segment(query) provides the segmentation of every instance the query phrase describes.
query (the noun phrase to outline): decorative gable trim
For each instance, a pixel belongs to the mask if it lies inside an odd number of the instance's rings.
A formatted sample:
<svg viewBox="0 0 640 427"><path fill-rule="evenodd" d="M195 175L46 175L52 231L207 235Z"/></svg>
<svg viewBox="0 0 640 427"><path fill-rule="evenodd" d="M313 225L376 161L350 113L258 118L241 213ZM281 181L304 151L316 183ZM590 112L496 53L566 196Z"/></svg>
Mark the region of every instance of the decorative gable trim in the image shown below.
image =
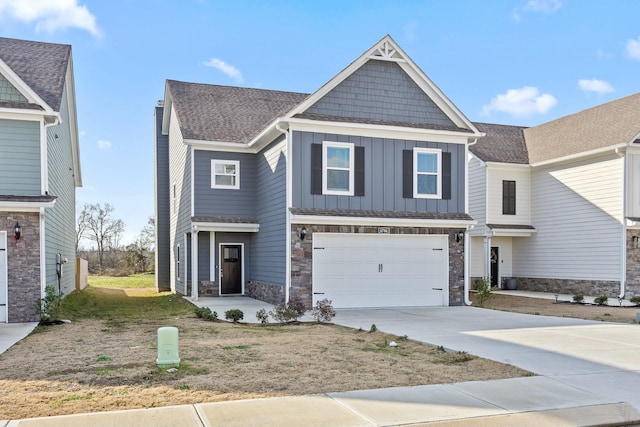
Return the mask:
<svg viewBox="0 0 640 427"><path fill-rule="evenodd" d="M36 104L43 108L44 111L48 113L56 113L51 106L50 106L13 71L1 58L0 60L0 72L31 104Z"/></svg>

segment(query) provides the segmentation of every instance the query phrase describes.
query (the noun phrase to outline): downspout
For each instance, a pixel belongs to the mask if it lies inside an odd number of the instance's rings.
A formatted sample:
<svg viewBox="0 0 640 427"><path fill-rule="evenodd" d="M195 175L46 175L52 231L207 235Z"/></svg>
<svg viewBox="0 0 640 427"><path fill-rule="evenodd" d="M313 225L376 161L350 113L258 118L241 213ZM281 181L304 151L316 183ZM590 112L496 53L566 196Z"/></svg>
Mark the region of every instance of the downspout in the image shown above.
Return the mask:
<svg viewBox="0 0 640 427"><path fill-rule="evenodd" d="M623 160L623 180L622 215L621 221L622 223L622 235L621 244L622 248L621 252L623 255L621 261L621 274L619 299L624 299L626 291L626 278L627 256L627 246L626 242L627 238L627 227L625 215L627 194L626 165L626 158L625 154L620 152L619 148L615 148L615 153Z"/></svg>
<svg viewBox="0 0 640 427"><path fill-rule="evenodd" d="M286 224L285 241L286 246L285 251L285 304L289 301L290 294L291 278L291 218L289 208L291 205L291 182L292 184L290 158L291 160L291 148L290 133L288 130L281 128L281 119L276 122L275 128L285 136L286 144L285 188L285 198L286 202L285 211Z"/></svg>

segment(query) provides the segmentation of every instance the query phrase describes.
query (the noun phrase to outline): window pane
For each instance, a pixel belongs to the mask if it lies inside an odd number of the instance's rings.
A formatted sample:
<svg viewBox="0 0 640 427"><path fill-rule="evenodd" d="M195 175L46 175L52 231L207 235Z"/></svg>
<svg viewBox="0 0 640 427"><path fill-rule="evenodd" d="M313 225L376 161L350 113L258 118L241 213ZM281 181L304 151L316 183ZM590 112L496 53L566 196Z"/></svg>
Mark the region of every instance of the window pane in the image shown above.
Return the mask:
<svg viewBox="0 0 640 427"><path fill-rule="evenodd" d="M430 153L418 153L417 156L418 165L417 166L417 171L422 172L437 173L437 155Z"/></svg>
<svg viewBox="0 0 640 427"><path fill-rule="evenodd" d="M418 175L417 178L418 194L437 194L437 176L433 175Z"/></svg>
<svg viewBox="0 0 640 427"><path fill-rule="evenodd" d="M350 151L349 148L327 147L327 167L348 168L350 167L349 154Z"/></svg>
<svg viewBox="0 0 640 427"><path fill-rule="evenodd" d="M327 190L349 191L349 170L327 170Z"/></svg>
<svg viewBox="0 0 640 427"><path fill-rule="evenodd" d="M236 178L235 176L227 175L216 175L215 178L215 184L216 186L220 185L221 186L235 186Z"/></svg>
<svg viewBox="0 0 640 427"><path fill-rule="evenodd" d="M236 165L234 164L219 164L219 163L215 165L215 173L218 174L235 174L236 172Z"/></svg>

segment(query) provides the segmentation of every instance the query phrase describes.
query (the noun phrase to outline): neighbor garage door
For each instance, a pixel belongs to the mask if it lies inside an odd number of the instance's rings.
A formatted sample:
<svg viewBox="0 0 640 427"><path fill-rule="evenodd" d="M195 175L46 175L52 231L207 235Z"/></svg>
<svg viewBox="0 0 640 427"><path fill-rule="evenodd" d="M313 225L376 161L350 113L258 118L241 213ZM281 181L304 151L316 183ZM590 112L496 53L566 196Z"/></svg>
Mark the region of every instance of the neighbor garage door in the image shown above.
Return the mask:
<svg viewBox="0 0 640 427"><path fill-rule="evenodd" d="M408 306L437 306L448 305L448 237L436 235L339 234L327 233L313 233L313 302L326 298L332 301L334 307L339 308Z"/></svg>

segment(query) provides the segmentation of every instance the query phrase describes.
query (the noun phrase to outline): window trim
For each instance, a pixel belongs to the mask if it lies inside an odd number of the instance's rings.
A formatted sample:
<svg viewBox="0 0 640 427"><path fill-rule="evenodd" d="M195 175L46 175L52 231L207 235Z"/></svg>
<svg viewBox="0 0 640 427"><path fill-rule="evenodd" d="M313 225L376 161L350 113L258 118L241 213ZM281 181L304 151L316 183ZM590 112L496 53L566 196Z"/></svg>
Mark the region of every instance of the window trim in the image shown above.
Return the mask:
<svg viewBox="0 0 640 427"><path fill-rule="evenodd" d="M352 143L345 143L329 141L324 141L322 144L322 191L324 195L337 195L354 196L355 156L355 145ZM327 187L327 173L328 169L343 170L348 170L344 168L329 168L327 164L327 152L328 148L345 148L349 149L349 186L348 190L329 190Z"/></svg>
<svg viewBox="0 0 640 427"><path fill-rule="evenodd" d="M517 215L517 185L515 180L502 180L502 215ZM506 194L509 192L505 191L505 186L511 184L513 185L512 192L514 194ZM511 200L513 205L513 211L509 210L510 204Z"/></svg>
<svg viewBox="0 0 640 427"><path fill-rule="evenodd" d="M240 190L240 161L236 160L211 159L211 189L231 189ZM216 174L215 169L216 165L234 165L236 169L235 174ZM232 176L236 177L234 185L229 185L217 184L215 179L217 175L224 176Z"/></svg>
<svg viewBox="0 0 640 427"><path fill-rule="evenodd" d="M442 149L415 147L413 149L413 198L426 199L442 199L442 182L443 178L442 163ZM418 172L418 158L419 154L435 154L437 157L437 172L435 173ZM437 182L435 194L423 194L418 192L418 174L436 176Z"/></svg>
<svg viewBox="0 0 640 427"><path fill-rule="evenodd" d="M176 253L175 257L176 261L176 277L179 282L181 279L180 269L181 269L180 249L181 244L180 246L179 242L176 246Z"/></svg>

